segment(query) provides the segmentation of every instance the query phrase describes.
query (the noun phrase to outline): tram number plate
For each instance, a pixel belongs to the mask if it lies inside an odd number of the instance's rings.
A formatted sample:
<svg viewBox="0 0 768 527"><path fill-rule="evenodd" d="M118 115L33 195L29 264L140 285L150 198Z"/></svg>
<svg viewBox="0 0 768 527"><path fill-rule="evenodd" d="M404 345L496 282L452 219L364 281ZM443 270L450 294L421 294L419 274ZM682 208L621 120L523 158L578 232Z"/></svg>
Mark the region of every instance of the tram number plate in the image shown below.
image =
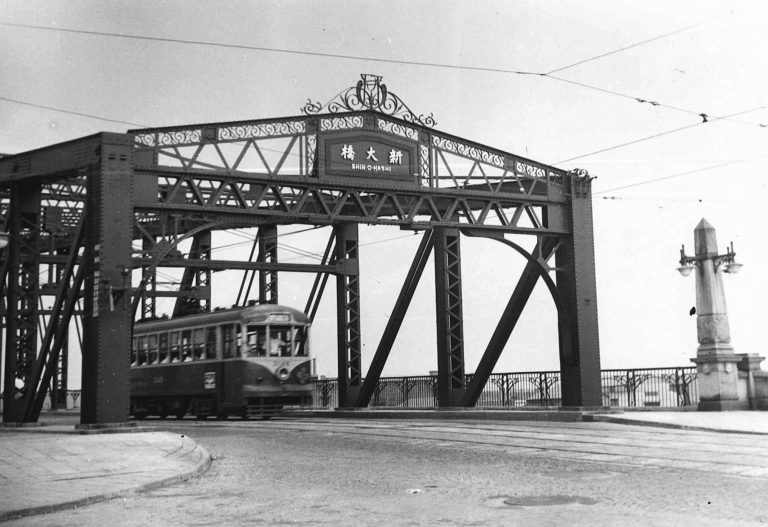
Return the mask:
<svg viewBox="0 0 768 527"><path fill-rule="evenodd" d="M204 377L204 389L216 389L216 376L215 372L205 372Z"/></svg>

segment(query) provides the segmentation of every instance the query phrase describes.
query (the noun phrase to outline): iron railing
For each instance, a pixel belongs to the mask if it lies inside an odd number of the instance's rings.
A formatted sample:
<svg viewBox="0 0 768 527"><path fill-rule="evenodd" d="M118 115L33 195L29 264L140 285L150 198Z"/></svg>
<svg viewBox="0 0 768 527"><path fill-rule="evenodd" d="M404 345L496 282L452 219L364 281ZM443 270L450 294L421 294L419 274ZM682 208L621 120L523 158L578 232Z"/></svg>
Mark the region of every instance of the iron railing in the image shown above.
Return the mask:
<svg viewBox="0 0 768 527"><path fill-rule="evenodd" d="M697 404L696 366L687 367L601 370L601 381L604 406L617 407L650 406L663 407L691 406ZM561 402L560 371L541 371L534 372L498 373L492 374L478 400L476 407L560 406ZM437 377L428 376L383 377L377 384L370 405L374 407L391 407L414 408L437 406L436 386ZM314 381L313 406L317 408L335 408L338 403L338 383L336 378L319 378ZM80 390L67 390L67 408L80 408ZM472 374L467 374L466 381L471 380Z"/></svg>
<svg viewBox="0 0 768 527"><path fill-rule="evenodd" d="M689 406L697 403L696 366L687 367L601 370L602 406L621 407L646 406L668 407ZM541 371L534 372L498 373L492 374L478 400L476 407L561 406L560 371ZM437 378L433 376L406 376L402 377L386 377L379 380L370 403L374 407L378 406L412 408L437 406L436 389ZM320 378L315 381L313 406L320 408L333 408L337 406L337 378ZM472 378L469 373L466 377L467 384Z"/></svg>

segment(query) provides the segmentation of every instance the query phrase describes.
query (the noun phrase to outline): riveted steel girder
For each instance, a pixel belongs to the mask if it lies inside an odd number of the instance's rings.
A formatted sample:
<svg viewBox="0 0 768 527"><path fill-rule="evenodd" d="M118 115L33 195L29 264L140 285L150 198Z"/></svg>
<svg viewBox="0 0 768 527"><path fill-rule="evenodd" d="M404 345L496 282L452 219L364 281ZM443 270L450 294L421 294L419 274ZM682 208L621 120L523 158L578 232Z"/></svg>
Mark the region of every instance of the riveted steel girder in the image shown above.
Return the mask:
<svg viewBox="0 0 768 527"><path fill-rule="evenodd" d="M562 399L563 406L598 406L602 404L600 368L593 229L592 224L591 183L589 177L573 177L570 181L572 198L571 207L572 234L564 239L556 254L557 272L557 284L562 293L568 308L566 312L559 314ZM565 316L569 317L569 321L561 322Z"/></svg>
<svg viewBox="0 0 768 527"><path fill-rule="evenodd" d="M133 149L129 138L122 136L106 136L101 146L101 160L96 171L88 179L88 208L90 212L85 246L84 329L81 421L83 425L126 422L129 414L129 383L130 349L133 315L130 297L131 242L134 221L131 198L132 190L132 163Z"/></svg>
<svg viewBox="0 0 768 527"><path fill-rule="evenodd" d="M37 334L39 295L39 282L40 194L40 181L25 181L12 187L10 208L8 220L9 243L8 258L8 281L6 303L6 345L3 405L3 422L19 422L24 419L26 404L34 395L34 379L38 340Z"/></svg>
<svg viewBox="0 0 768 527"><path fill-rule="evenodd" d="M259 271L259 302L263 304L278 304L278 234L276 225L265 225L259 229L259 240L258 262L276 264L272 269L264 269Z"/></svg>
<svg viewBox="0 0 768 527"><path fill-rule="evenodd" d="M460 235L458 229L450 228L436 228L434 235L435 295L437 338L437 362L438 366L437 393L439 406L460 406L465 392L462 287L460 244Z"/></svg>
<svg viewBox="0 0 768 527"><path fill-rule="evenodd" d="M338 375L339 407L351 406L357 398L361 383L360 287L358 242L358 226L354 224L342 224L335 227L336 237L336 261L341 267L341 271L336 275L337 291L337 311Z"/></svg>

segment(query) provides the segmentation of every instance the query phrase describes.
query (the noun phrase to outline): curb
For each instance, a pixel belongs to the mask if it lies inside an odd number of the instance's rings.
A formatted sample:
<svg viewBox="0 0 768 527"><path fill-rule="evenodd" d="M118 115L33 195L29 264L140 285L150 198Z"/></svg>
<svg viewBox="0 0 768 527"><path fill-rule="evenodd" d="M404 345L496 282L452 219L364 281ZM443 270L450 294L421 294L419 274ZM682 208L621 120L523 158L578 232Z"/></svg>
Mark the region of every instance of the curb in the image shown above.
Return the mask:
<svg viewBox="0 0 768 527"><path fill-rule="evenodd" d="M9 511L0 512L0 522L12 520L35 515L40 515L89 505L116 498L139 493L156 488L188 480L203 473L210 467L212 460L210 453L193 439L187 436L183 436L183 443L190 442L194 444L189 451L180 457L185 457L195 453L200 459L193 467L178 474L135 486L64 502ZM184 450L184 445L180 448Z"/></svg>
<svg viewBox="0 0 768 527"><path fill-rule="evenodd" d="M596 422L608 422L616 424L623 424L637 426L684 430L693 431L712 432L725 433L749 435L768 435L764 432L706 427L700 426L671 423L667 423L656 421L651 421L621 417L617 417L609 415L600 415L596 414L592 416L592 420Z"/></svg>

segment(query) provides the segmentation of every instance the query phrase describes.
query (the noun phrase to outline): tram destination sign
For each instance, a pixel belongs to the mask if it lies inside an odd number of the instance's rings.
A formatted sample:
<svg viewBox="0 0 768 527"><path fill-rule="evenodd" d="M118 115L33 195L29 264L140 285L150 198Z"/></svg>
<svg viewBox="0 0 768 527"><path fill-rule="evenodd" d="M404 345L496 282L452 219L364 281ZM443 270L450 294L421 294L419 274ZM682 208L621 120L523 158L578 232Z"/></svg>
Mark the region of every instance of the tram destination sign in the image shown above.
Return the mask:
<svg viewBox="0 0 768 527"><path fill-rule="evenodd" d="M323 142L320 147L323 157L320 164L324 169L324 175L334 176L388 180L415 182L417 175L416 155L417 145L408 142L390 138L375 134L365 134L355 133L322 138Z"/></svg>

